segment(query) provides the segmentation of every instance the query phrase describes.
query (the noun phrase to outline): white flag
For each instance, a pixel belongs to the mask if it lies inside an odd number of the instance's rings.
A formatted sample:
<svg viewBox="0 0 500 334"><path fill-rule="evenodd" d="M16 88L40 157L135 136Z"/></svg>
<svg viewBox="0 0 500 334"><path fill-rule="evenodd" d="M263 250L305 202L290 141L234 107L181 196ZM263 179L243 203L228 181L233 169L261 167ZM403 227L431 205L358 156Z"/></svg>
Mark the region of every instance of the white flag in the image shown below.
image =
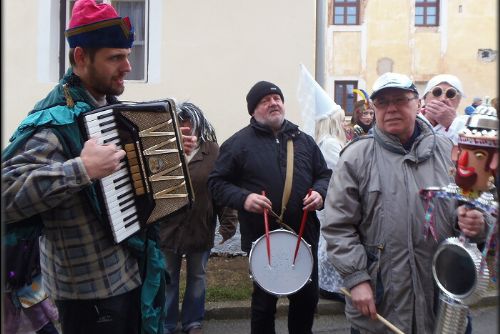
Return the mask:
<svg viewBox="0 0 500 334"><path fill-rule="evenodd" d="M340 106L335 103L334 101L314 79L304 65L300 63L300 70L297 94L298 101L301 108L301 113L303 121L303 125L302 130L306 133L314 137L315 125L316 121L327 117L333 113L333 112L342 110Z"/></svg>

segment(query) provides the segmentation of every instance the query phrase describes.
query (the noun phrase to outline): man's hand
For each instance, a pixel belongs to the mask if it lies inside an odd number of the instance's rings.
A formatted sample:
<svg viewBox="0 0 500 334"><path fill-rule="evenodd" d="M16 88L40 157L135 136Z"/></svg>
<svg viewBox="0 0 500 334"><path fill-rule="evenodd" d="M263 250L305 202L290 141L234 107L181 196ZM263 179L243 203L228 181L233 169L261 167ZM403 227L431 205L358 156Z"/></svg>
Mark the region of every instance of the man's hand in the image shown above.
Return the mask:
<svg viewBox="0 0 500 334"><path fill-rule="evenodd" d="M197 144L197 137L193 135L191 135L191 129L188 127L181 127L179 128L182 134L182 141L184 152L187 156L188 155L196 148Z"/></svg>
<svg viewBox="0 0 500 334"><path fill-rule="evenodd" d="M88 176L92 179L100 179L109 175L119 169L120 161L126 154L124 150L118 149L115 144L103 145L98 144L96 139L92 138L85 142L82 150L80 156L87 172Z"/></svg>
<svg viewBox="0 0 500 334"><path fill-rule="evenodd" d="M247 211L255 213L263 213L264 209L272 210L272 204L270 200L266 197L262 195L260 195L256 193L252 193L246 197L244 204L244 209Z"/></svg>
<svg viewBox="0 0 500 334"><path fill-rule="evenodd" d="M311 194L303 199L303 203L304 205L303 210L309 211L318 210L322 208L323 206L323 199L321 195L317 192L315 191L311 191Z"/></svg>
<svg viewBox="0 0 500 334"><path fill-rule="evenodd" d="M450 100L439 101L441 100L431 100L425 104L425 117L429 116L432 119L446 128L448 128L456 117L456 111L450 104Z"/></svg>
<svg viewBox="0 0 500 334"><path fill-rule="evenodd" d="M374 301L373 292L371 286L369 282L362 282L352 288L350 292L351 294L351 299L354 307L364 315L374 320L377 320L377 313Z"/></svg>
<svg viewBox="0 0 500 334"><path fill-rule="evenodd" d="M464 234L465 236L470 237L475 237L481 234L484 230L485 226L485 222L483 214L479 210L467 208L465 205L463 205L457 208L458 220L458 224L460 229Z"/></svg>

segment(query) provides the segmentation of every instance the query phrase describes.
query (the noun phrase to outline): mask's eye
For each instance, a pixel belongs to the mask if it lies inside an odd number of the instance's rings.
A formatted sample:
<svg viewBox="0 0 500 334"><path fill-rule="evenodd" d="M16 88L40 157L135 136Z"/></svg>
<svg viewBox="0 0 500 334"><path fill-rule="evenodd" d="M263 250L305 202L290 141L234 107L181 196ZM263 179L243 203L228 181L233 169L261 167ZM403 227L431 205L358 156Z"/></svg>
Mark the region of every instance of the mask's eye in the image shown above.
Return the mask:
<svg viewBox="0 0 500 334"><path fill-rule="evenodd" d="M474 154L476 158L476 159L481 160L485 158L486 158L487 155L482 151L475 151Z"/></svg>

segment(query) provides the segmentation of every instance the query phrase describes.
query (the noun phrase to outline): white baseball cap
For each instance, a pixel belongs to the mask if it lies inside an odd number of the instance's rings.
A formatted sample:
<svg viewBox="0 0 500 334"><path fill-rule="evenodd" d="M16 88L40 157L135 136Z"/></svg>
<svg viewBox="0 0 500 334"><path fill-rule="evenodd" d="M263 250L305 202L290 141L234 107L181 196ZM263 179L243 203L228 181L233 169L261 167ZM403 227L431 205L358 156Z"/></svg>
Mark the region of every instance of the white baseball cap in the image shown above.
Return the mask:
<svg viewBox="0 0 500 334"><path fill-rule="evenodd" d="M455 76L450 74L440 74L435 76L429 80L425 89L423 95L424 96L429 92L436 86L440 84L441 83L447 83L453 87L459 92L462 97L466 97L460 80Z"/></svg>
<svg viewBox="0 0 500 334"><path fill-rule="evenodd" d="M412 81L408 76L402 74L390 72L388 72L381 75L374 83L372 89L372 93L370 97L373 100L380 91L387 88L397 88L414 92L418 95L418 91Z"/></svg>

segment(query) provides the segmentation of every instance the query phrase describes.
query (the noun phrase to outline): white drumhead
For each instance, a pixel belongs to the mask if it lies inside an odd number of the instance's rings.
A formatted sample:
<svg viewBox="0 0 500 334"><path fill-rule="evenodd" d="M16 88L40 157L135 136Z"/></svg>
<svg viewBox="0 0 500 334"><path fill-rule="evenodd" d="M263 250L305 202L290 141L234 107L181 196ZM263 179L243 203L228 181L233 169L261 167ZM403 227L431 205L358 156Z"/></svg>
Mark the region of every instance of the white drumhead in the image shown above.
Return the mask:
<svg viewBox="0 0 500 334"><path fill-rule="evenodd" d="M272 294L279 296L288 295L296 292L302 288L308 281L311 275L314 262L310 246L302 239L295 263L293 266L293 259L298 236L296 234L286 230L274 230L269 233L271 256L271 264L269 267L265 234L259 238L254 244L250 252L249 259L249 265L253 280L263 289Z"/></svg>

